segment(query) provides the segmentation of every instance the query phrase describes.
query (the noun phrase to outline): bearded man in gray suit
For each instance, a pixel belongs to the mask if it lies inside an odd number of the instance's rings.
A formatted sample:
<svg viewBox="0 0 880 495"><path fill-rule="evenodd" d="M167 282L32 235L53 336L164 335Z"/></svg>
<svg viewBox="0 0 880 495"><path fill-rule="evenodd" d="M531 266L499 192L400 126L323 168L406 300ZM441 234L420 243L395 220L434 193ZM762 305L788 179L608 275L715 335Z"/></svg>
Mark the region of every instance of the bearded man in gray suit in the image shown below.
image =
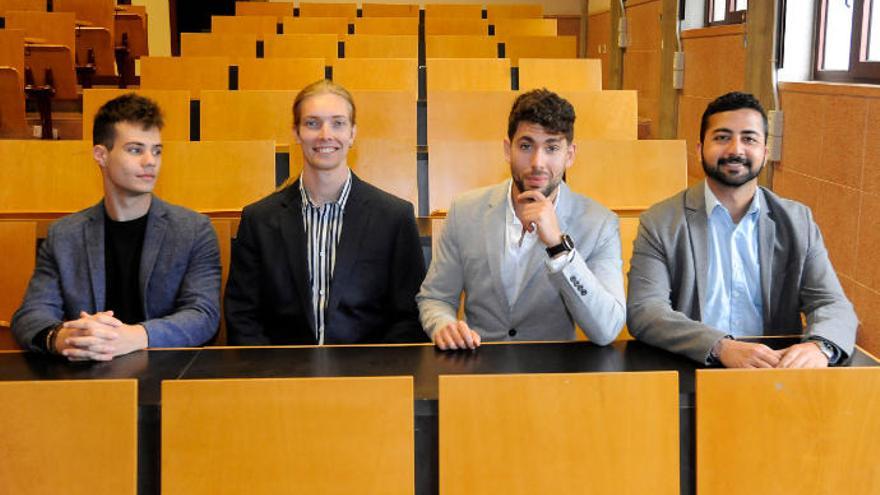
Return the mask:
<svg viewBox="0 0 880 495"><path fill-rule="evenodd" d="M718 363L727 367L775 367L788 368L823 367L844 361L853 351L858 321L832 267L819 230L808 207L783 198L757 185L757 178L767 159L767 118L762 106L752 95L737 92L725 94L708 105L702 120L698 150L707 178L702 182L652 207L641 216L629 274L628 303L628 329L638 339L706 364ZM738 337L787 334L804 333L802 342L781 350L774 350L762 344L740 341ZM807 321L803 329L802 313Z"/></svg>
<svg viewBox="0 0 880 495"><path fill-rule="evenodd" d="M574 340L576 322L593 342L605 346L619 334L625 319L625 309L618 219L611 211L591 199L573 192L562 182L564 171L574 163L576 149L573 140L574 109L569 102L544 88L519 95L508 118L508 136L503 145L511 169L511 179L499 184L466 193L453 201L426 277L417 298L422 326L439 349L474 349L484 340ZM466 321L457 320L457 310L463 292Z"/></svg>

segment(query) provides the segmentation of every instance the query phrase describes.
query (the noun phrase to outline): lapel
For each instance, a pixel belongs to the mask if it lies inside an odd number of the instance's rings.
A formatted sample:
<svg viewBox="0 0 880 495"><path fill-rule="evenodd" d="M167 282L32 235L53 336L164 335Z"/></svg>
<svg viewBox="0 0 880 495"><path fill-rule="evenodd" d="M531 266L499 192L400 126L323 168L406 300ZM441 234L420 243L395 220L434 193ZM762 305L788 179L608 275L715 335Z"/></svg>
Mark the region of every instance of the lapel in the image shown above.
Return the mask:
<svg viewBox="0 0 880 495"><path fill-rule="evenodd" d="M504 241L506 225L506 210L508 206L507 196L509 184L509 179L489 191L488 202L484 212L482 220L481 231L469 233L478 238L482 236L485 240L487 257L490 270L491 282L495 290L497 300L513 303L507 299L500 273L502 254L506 248ZM508 314L508 308L504 308L502 314Z"/></svg>
<svg viewBox="0 0 880 495"><path fill-rule="evenodd" d="M153 195L151 206L149 210L141 256L139 279L140 287L144 308L144 314L147 319L151 317L148 309L149 305L147 288L155 267L159 252L163 245L168 225L168 209L166 204L157 197Z"/></svg>
<svg viewBox="0 0 880 495"><path fill-rule="evenodd" d="M300 300L300 304L313 335L316 335L316 325L312 309L311 288L308 277L306 241L302 215L302 205L299 188L300 181L297 180L283 192L281 202L282 209L279 214L279 222L284 251L291 271Z"/></svg>
<svg viewBox="0 0 880 495"><path fill-rule="evenodd" d="M366 241L365 235L372 216L375 212L369 207L370 199L370 192L352 171L352 184L344 210L342 231L336 250L336 259L331 276L330 291L330 298L328 302L328 311L335 311L339 304L342 290L347 285L346 281L349 275L353 274L353 268L363 245Z"/></svg>
<svg viewBox="0 0 880 495"><path fill-rule="evenodd" d="M696 274L699 307L701 312L705 305L705 297L707 282L708 263L707 218L705 210L705 180L685 191L685 214Z"/></svg>
<svg viewBox="0 0 880 495"><path fill-rule="evenodd" d="M86 213L88 220L83 226L83 243L87 252L88 268L92 297L93 311L103 311L106 302L104 240L104 226L105 212L102 198L101 202L89 209Z"/></svg>
<svg viewBox="0 0 880 495"><path fill-rule="evenodd" d="M758 239L761 291L762 289L763 318L765 326L771 323L771 279L775 276L777 267L774 266L774 247L776 244L776 231L775 222L771 215L769 204L766 200L768 195L764 193L763 188L759 187L756 194L762 194L761 208L758 221Z"/></svg>

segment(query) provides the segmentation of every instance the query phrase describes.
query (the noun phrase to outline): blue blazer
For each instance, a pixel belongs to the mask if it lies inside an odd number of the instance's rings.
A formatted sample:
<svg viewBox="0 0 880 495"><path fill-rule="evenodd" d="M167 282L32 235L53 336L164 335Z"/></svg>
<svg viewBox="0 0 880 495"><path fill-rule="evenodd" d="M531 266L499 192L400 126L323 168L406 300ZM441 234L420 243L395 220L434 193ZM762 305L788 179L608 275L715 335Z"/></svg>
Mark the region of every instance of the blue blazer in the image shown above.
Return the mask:
<svg viewBox="0 0 880 495"><path fill-rule="evenodd" d="M146 320L140 323L147 329L149 347L198 346L210 339L218 328L221 269L216 235L208 218L185 208L169 204L154 196L149 211L141 258L139 278ZM102 201L95 206L60 219L50 227L47 238L39 248L35 269L22 304L13 316L12 331L22 347L38 351L31 341L38 333L63 321L78 319L80 310L90 313L114 309L106 307L104 240L105 209Z"/></svg>

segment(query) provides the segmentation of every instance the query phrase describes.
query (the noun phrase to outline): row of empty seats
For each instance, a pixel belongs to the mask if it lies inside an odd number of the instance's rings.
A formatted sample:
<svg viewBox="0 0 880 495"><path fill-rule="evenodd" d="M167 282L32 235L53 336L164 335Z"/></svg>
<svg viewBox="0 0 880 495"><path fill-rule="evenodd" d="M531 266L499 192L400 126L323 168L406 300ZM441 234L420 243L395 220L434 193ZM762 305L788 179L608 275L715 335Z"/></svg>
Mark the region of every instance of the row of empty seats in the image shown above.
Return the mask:
<svg viewBox="0 0 880 495"><path fill-rule="evenodd" d="M304 493L413 493L416 466L433 458L433 454L416 458L414 376L249 379L163 380L161 389L161 489L163 493L282 493L292 489ZM584 493L636 493L677 494L685 482L679 478L681 459L680 428L691 426L680 418L679 374L673 371L474 375L439 375L436 399L439 493ZM875 436L880 403L870 400L880 390L880 367L817 370L775 370L759 373L697 370L694 401L696 488L701 495L754 493L755 485L770 493L871 493L877 477L872 468L878 454ZM0 475L11 494L47 493L62 485L67 493L136 494L138 471L138 381L102 380L0 382ZM749 428L730 428L731 417L748 424ZM101 476L81 476L100 466Z"/></svg>
<svg viewBox="0 0 880 495"><path fill-rule="evenodd" d="M420 8L418 4L385 4L364 2L362 8L358 10L357 3L300 2L297 8L293 2L261 2L235 1L235 16L272 16L281 17L297 15L301 17L342 17L347 18L366 17L420 17ZM485 18L492 20L515 18L539 18L543 16L543 4L489 4L485 10ZM484 17L484 8L478 4L429 4L424 6L425 18L438 17L468 19Z"/></svg>

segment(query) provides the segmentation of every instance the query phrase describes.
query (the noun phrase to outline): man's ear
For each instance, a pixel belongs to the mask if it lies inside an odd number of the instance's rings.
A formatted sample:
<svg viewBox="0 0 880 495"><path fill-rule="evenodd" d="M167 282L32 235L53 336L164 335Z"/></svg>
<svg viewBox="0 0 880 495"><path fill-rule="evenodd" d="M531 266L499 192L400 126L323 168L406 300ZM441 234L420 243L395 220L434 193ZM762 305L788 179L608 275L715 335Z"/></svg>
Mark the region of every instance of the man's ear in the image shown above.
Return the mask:
<svg viewBox="0 0 880 495"><path fill-rule="evenodd" d="M102 168L106 168L109 152L108 148L102 144L98 144L93 147L93 157L97 164Z"/></svg>
<svg viewBox="0 0 880 495"><path fill-rule="evenodd" d="M568 169L574 164L576 155L576 143L571 143L568 147L567 152L566 163L565 168Z"/></svg>
<svg viewBox="0 0 880 495"><path fill-rule="evenodd" d="M510 151L511 144L510 140L506 137L503 142L503 150L506 161L509 163L511 162L511 149Z"/></svg>
<svg viewBox="0 0 880 495"><path fill-rule="evenodd" d="M352 128L350 140L349 145L349 147L353 146L357 132L357 126L353 124Z"/></svg>

